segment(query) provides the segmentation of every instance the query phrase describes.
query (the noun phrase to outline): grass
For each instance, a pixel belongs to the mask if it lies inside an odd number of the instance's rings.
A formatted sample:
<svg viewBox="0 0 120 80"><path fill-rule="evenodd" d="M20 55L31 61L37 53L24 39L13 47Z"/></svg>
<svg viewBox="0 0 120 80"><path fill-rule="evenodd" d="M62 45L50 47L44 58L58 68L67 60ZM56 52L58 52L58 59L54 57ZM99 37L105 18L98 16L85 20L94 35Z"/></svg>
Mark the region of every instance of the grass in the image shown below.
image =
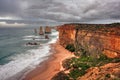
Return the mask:
<svg viewBox="0 0 120 80"><path fill-rule="evenodd" d="M86 72L86 68L87 70L90 66L84 63L79 63L81 64L75 64L74 63L73 68L74 69L70 70L69 76L74 79L74 80L80 76L84 75Z"/></svg>
<svg viewBox="0 0 120 80"><path fill-rule="evenodd" d="M120 58L112 59L113 58L108 58L104 55L100 55L100 57L99 58L91 57L88 56L88 57L83 56L79 58L77 58L73 57L73 58L65 60L64 62L63 60L63 64L62 64L65 69L68 70L69 68L70 72L69 74L68 74L70 78L73 78L71 79L75 80L79 77L84 75L85 74L87 69L91 67L98 67L111 62L119 62L120 60ZM106 77L109 77L109 75L106 75Z"/></svg>
<svg viewBox="0 0 120 80"><path fill-rule="evenodd" d="M76 80L76 78L80 76L85 74L85 71L84 70L74 69L72 70L71 70L69 74L68 73L69 77L70 77L74 80Z"/></svg>

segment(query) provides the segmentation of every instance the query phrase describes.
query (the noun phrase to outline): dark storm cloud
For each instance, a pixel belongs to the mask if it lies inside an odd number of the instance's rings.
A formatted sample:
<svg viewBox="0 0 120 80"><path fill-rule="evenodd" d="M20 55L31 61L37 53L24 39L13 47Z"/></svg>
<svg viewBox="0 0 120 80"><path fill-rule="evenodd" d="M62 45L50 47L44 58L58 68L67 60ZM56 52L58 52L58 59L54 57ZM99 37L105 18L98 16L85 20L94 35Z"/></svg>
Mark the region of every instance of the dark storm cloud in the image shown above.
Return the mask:
<svg viewBox="0 0 120 80"><path fill-rule="evenodd" d="M0 0L0 17L3 16L16 16L20 15L20 14L22 10L22 5L21 7L22 2L21 1L23 0L19 1L21 0Z"/></svg>
<svg viewBox="0 0 120 80"><path fill-rule="evenodd" d="M91 5L87 8L85 9L85 13L83 14L86 14L82 17L84 21L87 20L94 19L92 20L97 20L101 19L99 20L112 19L118 19L119 21L120 17L120 1L118 0L116 0L112 1L114 0L109 1L103 0L101 1L97 1L92 5ZM95 5L97 6L94 6Z"/></svg>
<svg viewBox="0 0 120 80"><path fill-rule="evenodd" d="M52 23L61 22L95 22L95 23L99 21L103 22L104 21L114 22L114 20L120 21L120 0L0 0L0 17L6 17L4 16L10 17L14 17L13 18L11 21L9 20L0 20L0 21L4 21L8 23L11 22L16 23L14 22L18 23L33 24L31 23L38 24L46 22ZM15 18L17 18L18 19L14 19L15 16Z"/></svg>

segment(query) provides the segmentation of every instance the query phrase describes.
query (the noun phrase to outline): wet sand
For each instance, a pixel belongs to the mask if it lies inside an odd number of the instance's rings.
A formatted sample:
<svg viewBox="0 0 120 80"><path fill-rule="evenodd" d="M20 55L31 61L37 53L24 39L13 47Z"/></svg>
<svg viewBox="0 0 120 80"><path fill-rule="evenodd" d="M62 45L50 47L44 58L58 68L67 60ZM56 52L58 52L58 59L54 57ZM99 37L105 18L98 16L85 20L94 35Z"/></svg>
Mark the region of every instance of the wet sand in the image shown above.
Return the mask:
<svg viewBox="0 0 120 80"><path fill-rule="evenodd" d="M27 74L23 80L51 80L52 77L57 73L62 70L63 70L62 64L61 66L62 61L66 59L75 56L73 54L65 49L60 45L59 46L59 41L55 42L57 43L51 45L51 49L52 48L50 52L51 53L52 53L50 57L49 55L49 59L40 64L40 66L36 68Z"/></svg>

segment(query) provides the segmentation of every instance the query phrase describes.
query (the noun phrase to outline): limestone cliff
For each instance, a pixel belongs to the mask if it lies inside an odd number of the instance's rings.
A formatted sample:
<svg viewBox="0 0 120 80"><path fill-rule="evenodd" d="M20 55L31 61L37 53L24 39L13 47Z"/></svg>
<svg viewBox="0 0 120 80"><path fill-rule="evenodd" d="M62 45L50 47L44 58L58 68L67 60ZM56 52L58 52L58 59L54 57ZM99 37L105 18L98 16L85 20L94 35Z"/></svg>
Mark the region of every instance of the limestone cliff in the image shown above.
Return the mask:
<svg viewBox="0 0 120 80"><path fill-rule="evenodd" d="M67 44L73 44L75 45L77 41L78 51L78 53L80 48L78 47L82 46L85 50L89 52L89 54L94 53L94 55L100 53L104 53L109 57L113 58L118 57L120 57L120 24L64 24L66 25L62 25L58 27L59 32L59 36L60 44L65 47L66 47Z"/></svg>
<svg viewBox="0 0 120 80"><path fill-rule="evenodd" d="M46 26L45 29L45 33L51 33L51 27Z"/></svg>
<svg viewBox="0 0 120 80"><path fill-rule="evenodd" d="M73 44L75 40L75 34L76 30L75 32L75 26L73 25L63 25L58 27L60 28L58 29L59 31L59 36L60 44L65 47L67 44Z"/></svg>

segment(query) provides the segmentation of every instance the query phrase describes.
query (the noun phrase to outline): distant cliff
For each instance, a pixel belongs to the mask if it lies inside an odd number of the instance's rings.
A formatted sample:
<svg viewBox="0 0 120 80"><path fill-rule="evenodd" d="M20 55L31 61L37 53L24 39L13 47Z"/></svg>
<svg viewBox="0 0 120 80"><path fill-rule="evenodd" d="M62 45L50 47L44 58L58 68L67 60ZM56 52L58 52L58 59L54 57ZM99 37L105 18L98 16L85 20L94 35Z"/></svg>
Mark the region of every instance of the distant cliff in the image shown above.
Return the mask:
<svg viewBox="0 0 120 80"><path fill-rule="evenodd" d="M120 24L116 24L118 23L114 24L66 24L59 26L58 25L59 35L59 40L61 45L65 47L69 44L74 44L78 54L79 53L80 53L82 48L83 49L88 53L86 54L92 54L94 55L102 53L106 54L107 56L112 58L119 57L120 57Z"/></svg>

